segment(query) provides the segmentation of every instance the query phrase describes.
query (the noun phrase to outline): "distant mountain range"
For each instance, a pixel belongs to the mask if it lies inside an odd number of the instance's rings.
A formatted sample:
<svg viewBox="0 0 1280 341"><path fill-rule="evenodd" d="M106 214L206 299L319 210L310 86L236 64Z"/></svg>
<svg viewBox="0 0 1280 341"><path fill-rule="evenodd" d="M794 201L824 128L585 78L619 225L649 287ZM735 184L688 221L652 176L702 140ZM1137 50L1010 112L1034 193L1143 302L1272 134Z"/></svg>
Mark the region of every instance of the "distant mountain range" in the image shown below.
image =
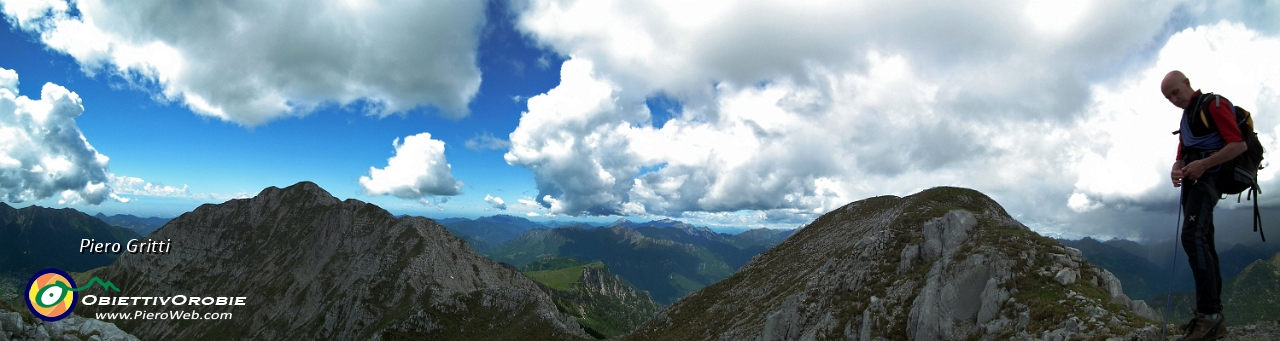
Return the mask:
<svg viewBox="0 0 1280 341"><path fill-rule="evenodd" d="M95 217L111 225L132 230L139 235L146 236L158 229L168 222L172 218L165 218L153 217L143 218L131 215L126 215L120 214L109 216L99 212Z"/></svg>
<svg viewBox="0 0 1280 341"><path fill-rule="evenodd" d="M773 247L793 234L796 230L755 229L736 235L717 233L705 227L697 227L679 222L664 225L658 224L636 224L628 226L645 236L656 239L667 240L694 245L705 248L735 270L743 266L753 257Z"/></svg>
<svg viewBox="0 0 1280 341"><path fill-rule="evenodd" d="M1126 249L1118 245L1130 241L1110 241L1105 243L1089 238L1078 240L1058 240L1061 244L1078 249L1086 260L1099 267L1106 269L1114 274L1124 285L1125 294L1135 299L1148 300L1160 294L1167 292L1170 279L1167 263L1162 266L1154 264L1148 258L1132 253L1133 248ZM1183 274L1186 280L1190 280L1189 269ZM1183 267L1186 268L1185 257Z"/></svg>
<svg viewBox="0 0 1280 341"><path fill-rule="evenodd" d="M637 222L621 219L602 227L583 223L567 222L553 222L554 228L519 217L503 215L475 219L451 218L438 220L452 233L465 240L476 250L495 260L519 267L548 258L573 257L590 262L601 261L615 273L642 290L648 291L658 303L669 304L689 293L725 278L754 257L789 237L795 230L754 229L735 235L730 235L671 219Z"/></svg>
<svg viewBox="0 0 1280 341"><path fill-rule="evenodd" d="M1180 245L1175 254L1173 242L1164 242L1146 245L1126 240L1111 240L1103 242L1088 238L1078 240L1057 240L1065 245L1079 249L1088 261L1112 272L1125 283L1126 294L1136 299L1151 299L1170 291L1170 272L1175 276L1172 281L1174 292L1188 292L1194 290L1194 283L1185 254ZM1219 245L1219 260L1224 283L1231 280L1256 261L1269 259L1280 250L1280 243L1237 244L1232 246Z"/></svg>
<svg viewBox="0 0 1280 341"><path fill-rule="evenodd" d="M446 227L450 232L468 242L475 251L483 252L503 243L513 239L529 230L537 228L545 228L547 227L524 218L507 215L495 215L497 216L481 217L473 220L464 218L451 218L436 220L442 225Z"/></svg>
<svg viewBox="0 0 1280 341"><path fill-rule="evenodd" d="M1237 276L1225 281L1222 293L1223 311L1227 324L1233 326L1247 325L1259 322L1280 320L1280 252L1269 259L1264 260L1260 259L1245 267ZM1170 321L1188 321L1191 317L1190 311L1195 308L1195 297L1193 292L1176 292L1171 299ZM1169 298L1164 292L1151 299L1152 307L1163 312Z"/></svg>
<svg viewBox="0 0 1280 341"><path fill-rule="evenodd" d="M564 227L570 227L589 230L604 227L624 226L634 229L643 227L662 228L695 229L700 233L724 235L726 241L743 248L773 239L775 244L786 237L777 238L778 235L789 235L792 230L770 229L763 228L751 229L727 228L721 226L718 230L738 232L734 234L720 232L706 227L699 227L669 218L646 222L633 222L626 219L620 219L609 224L600 225L575 221L558 221L536 222L520 217L508 215L494 215L474 219L462 218L444 218L435 220L456 236L465 240L477 251L484 252L514 239L525 232L535 229L550 229ZM742 238L729 238L737 233L753 232Z"/></svg>
<svg viewBox="0 0 1280 341"><path fill-rule="evenodd" d="M1079 249L1087 261L1110 271L1124 283L1125 293L1134 298L1147 300L1152 307L1163 312L1169 299L1169 291L1173 291L1170 320L1182 322L1191 319L1190 310L1194 308L1194 281L1184 252L1179 245L1176 255L1172 241L1146 245L1126 240L1111 240L1102 242L1089 238L1078 240L1060 240L1063 244ZM1250 245L1238 244L1228 247L1219 244L1219 262L1224 285L1222 294L1224 309L1229 325L1243 325L1280 318L1280 290L1280 262L1280 243L1257 243Z"/></svg>
<svg viewBox="0 0 1280 341"><path fill-rule="evenodd" d="M533 230L486 253L492 259L520 267L536 261L558 257L572 257L589 262L601 261L614 272L639 288L648 291L659 303L668 304L693 291L727 277L737 270L705 247L648 237L624 225L605 229L584 229L573 227Z"/></svg>
<svg viewBox="0 0 1280 341"><path fill-rule="evenodd" d="M0 273L26 278L37 271L47 268L57 268L65 271L80 272L111 264L119 257L119 253L95 253L89 250L82 254L79 249L84 239L89 239L94 243L112 244L118 243L123 250L129 240L144 238L131 230L110 225L98 219L73 209L56 209L34 206L16 209L4 203L0 203L0 246Z"/></svg>
<svg viewBox="0 0 1280 341"><path fill-rule="evenodd" d="M572 257L589 262L600 261L615 273L640 289L648 291L658 303L669 304L691 292L726 278L756 255L788 237L794 230L761 231L737 236L716 233L708 229L670 220L641 223L620 220L604 228L563 227L552 229L533 229L508 242L483 252L492 259L519 267L542 260L559 257Z"/></svg>

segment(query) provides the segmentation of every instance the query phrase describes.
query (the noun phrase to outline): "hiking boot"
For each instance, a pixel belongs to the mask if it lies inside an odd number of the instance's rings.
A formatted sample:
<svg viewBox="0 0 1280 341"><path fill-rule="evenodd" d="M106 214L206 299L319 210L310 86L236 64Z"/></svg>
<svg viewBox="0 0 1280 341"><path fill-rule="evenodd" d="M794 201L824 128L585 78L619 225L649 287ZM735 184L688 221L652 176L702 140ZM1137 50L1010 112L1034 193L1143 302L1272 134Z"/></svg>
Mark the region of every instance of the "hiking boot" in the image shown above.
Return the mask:
<svg viewBox="0 0 1280 341"><path fill-rule="evenodd" d="M1179 340L1184 341L1203 341L1216 340L1226 335L1225 318L1221 313L1215 314L1204 314L1196 312L1194 317L1188 324L1183 325L1183 329L1187 332L1186 336Z"/></svg>
<svg viewBox="0 0 1280 341"><path fill-rule="evenodd" d="M1192 328L1194 327L1197 319L1194 317L1185 324L1180 325L1177 329L1185 333L1189 333ZM1195 309L1190 309L1189 311L1193 316L1197 316L1199 315Z"/></svg>

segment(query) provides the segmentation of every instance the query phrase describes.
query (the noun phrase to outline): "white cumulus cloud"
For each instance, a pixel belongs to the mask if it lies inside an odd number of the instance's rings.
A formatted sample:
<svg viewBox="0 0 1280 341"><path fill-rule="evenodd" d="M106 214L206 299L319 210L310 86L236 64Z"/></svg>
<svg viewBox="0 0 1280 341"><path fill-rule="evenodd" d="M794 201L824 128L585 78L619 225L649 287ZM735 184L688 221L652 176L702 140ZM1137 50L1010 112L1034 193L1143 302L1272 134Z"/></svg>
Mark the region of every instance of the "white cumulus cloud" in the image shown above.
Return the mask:
<svg viewBox="0 0 1280 341"><path fill-rule="evenodd" d="M494 209L503 210L507 210L507 206L502 198L493 196L486 194L484 201L490 204Z"/></svg>
<svg viewBox="0 0 1280 341"><path fill-rule="evenodd" d="M95 205L116 197L107 185L109 180L108 157L98 152L85 138L74 120L84 112L80 97L63 87L50 83L44 84L38 101L18 93L18 75L14 71L0 68L0 198L11 203L43 199L57 196L61 202L85 202Z"/></svg>
<svg viewBox="0 0 1280 341"><path fill-rule="evenodd" d="M570 58L562 65L560 85L529 100L518 127L511 133L506 162L534 171L538 204L560 214L652 214L672 216L729 215L769 221L800 222L853 200L884 194L901 195L940 185L972 187L994 196L1029 224L1062 228L1077 212L1106 207L1151 209L1177 196L1171 189L1161 190L1172 156L1169 121L1176 125L1176 114L1146 77L1173 69L1220 66L1222 59L1178 47L1190 32L1227 32L1221 37L1249 36L1246 42L1209 35L1207 44L1240 44L1236 53L1266 57L1264 46L1279 33L1274 20L1280 6L1242 2L1164 1L1138 3L1077 2L1058 8L1047 2L981 1L949 4L897 2L816 2L725 0L691 3L669 2L529 0L518 5L518 27L535 40ZM1276 84L1256 62L1238 64L1240 88L1200 86L1227 94L1240 103L1254 101L1262 113ZM658 95L676 100L681 106L659 125L645 103ZM1171 63L1166 56L1182 53L1181 62Z"/></svg>
<svg viewBox="0 0 1280 341"><path fill-rule="evenodd" d="M187 198L198 197L189 193L186 184L181 188L152 183L140 178L113 174L109 170L108 157L98 152L86 139L74 120L86 110L77 94L55 84L48 83L43 86L40 100L33 100L18 93L18 74L12 70L0 68L0 199L12 202L22 202L56 197L59 204L86 204L97 205L109 199L124 203L134 200L120 195Z"/></svg>
<svg viewBox="0 0 1280 341"><path fill-rule="evenodd" d="M381 169L371 167L368 175L359 177L359 183L367 195L392 195L400 198L423 200L437 196L453 196L461 193L462 183L455 180L451 172L451 168L444 155L445 145L443 141L432 139L430 134L426 132L404 138L403 142L398 138L393 141L395 153L388 161L388 165Z"/></svg>
<svg viewBox="0 0 1280 341"><path fill-rule="evenodd" d="M467 114L466 105L478 90L481 74L475 64L479 30L484 20L484 1L455 0L433 1L261 1L211 2L54 0L38 1L0 0L5 16L20 29L37 34L47 47L73 57L88 74L105 70L122 76L139 86L156 86L164 99L180 102L198 113L249 126L258 125L283 116L303 115L319 106L331 103L345 106L356 104L369 113L387 115L425 106L438 107L445 116L460 117Z"/></svg>

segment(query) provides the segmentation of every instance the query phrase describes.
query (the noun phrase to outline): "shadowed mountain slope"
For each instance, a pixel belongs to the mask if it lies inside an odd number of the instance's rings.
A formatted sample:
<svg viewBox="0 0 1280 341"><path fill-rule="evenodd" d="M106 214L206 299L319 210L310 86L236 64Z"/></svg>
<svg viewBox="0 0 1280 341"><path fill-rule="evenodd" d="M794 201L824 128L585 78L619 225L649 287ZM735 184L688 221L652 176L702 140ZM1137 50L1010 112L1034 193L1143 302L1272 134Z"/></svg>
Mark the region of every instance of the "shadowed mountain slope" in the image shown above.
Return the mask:
<svg viewBox="0 0 1280 341"><path fill-rule="evenodd" d="M126 247L129 240L144 238L130 230L109 225L94 217L70 208L56 209L34 206L18 209L0 202L0 247L0 275L7 274L26 277L37 271L51 267L73 272L85 271L110 264L120 255L113 253L79 253L79 247L84 239L91 239L97 243L119 243L122 249Z"/></svg>

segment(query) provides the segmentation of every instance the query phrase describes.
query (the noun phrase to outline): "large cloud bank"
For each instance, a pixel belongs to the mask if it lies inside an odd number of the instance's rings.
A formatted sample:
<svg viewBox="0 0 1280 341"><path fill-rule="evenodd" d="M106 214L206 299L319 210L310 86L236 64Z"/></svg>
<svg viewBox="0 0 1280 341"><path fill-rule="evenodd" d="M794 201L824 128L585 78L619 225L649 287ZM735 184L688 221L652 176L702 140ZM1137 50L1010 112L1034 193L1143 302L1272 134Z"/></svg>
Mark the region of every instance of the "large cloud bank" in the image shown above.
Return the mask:
<svg viewBox="0 0 1280 341"><path fill-rule="evenodd" d="M303 115L325 104L356 105L366 112L385 115L430 105L439 108L444 115L456 117L467 115L466 105L478 90L481 75L475 63L479 29L484 20L484 2L467 0L417 1L212 1L183 2L151 0L125 2L86 0L70 2L62 0L26 1L0 0L7 19L23 30L35 33L44 44L77 60L87 73L106 71L119 74L139 86L155 87L164 99L181 103L198 113L249 126L258 125L283 116Z"/></svg>
<svg viewBox="0 0 1280 341"><path fill-rule="evenodd" d="M1264 13L1280 15L1280 6L1185 2L1128 3L987 1L951 3L712 1L698 4L614 1L543 1L522 3L518 26L539 42L568 57L557 88L528 100L528 108L511 137L506 162L534 171L541 204L560 214L652 214L674 216L757 210L769 220L799 222L853 200L884 194L906 194L937 185L958 185L986 191L1027 218L1047 224L1098 208L1152 208L1171 203L1177 192L1165 184L1175 141L1168 132L1176 128L1178 111L1158 94L1159 77L1169 70L1183 69L1198 87L1228 95L1239 104L1263 112L1280 112L1280 76L1265 58L1274 55L1277 28ZM661 96L677 99L683 108L665 121L646 107L646 100ZM1259 118L1259 130L1271 150L1277 150L1275 120ZM1273 172L1262 177L1274 186Z"/></svg>

